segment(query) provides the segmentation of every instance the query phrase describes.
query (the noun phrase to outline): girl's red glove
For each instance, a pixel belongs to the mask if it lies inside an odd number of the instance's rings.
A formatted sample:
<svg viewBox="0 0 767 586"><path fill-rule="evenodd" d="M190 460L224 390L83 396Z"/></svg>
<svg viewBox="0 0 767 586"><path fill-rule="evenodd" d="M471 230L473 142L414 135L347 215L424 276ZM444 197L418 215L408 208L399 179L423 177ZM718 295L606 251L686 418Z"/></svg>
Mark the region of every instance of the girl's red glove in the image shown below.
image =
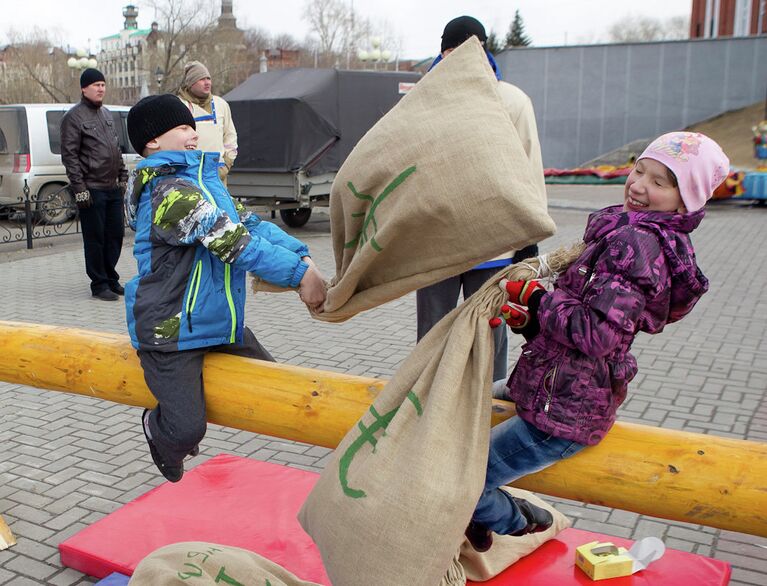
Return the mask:
<svg viewBox="0 0 767 586"><path fill-rule="evenodd" d="M503 279L498 283L502 290L506 291L509 296L509 301L513 304L519 304L527 306L531 296L536 290L544 290L543 286L536 280L523 281L525 280L511 281Z"/></svg>
<svg viewBox="0 0 767 586"><path fill-rule="evenodd" d="M529 314L525 307L514 304L504 304L501 309L501 313L502 317L495 317L489 320L490 327L495 328L501 325L505 319L507 324L513 331L518 332L522 330L528 324L530 319Z"/></svg>

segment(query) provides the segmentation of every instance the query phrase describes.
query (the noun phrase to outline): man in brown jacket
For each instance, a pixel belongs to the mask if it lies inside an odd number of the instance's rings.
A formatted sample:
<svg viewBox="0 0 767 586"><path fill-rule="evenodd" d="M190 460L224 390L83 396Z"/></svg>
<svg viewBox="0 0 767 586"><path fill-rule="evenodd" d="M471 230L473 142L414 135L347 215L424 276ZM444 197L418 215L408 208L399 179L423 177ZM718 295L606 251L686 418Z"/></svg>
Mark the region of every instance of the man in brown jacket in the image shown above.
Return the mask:
<svg viewBox="0 0 767 586"><path fill-rule="evenodd" d="M106 87L104 75L96 69L88 68L82 74L80 80L82 91L81 101L67 112L61 123L61 151L62 159L79 211L84 247L86 271L91 281L92 297L106 301L116 301L124 292L115 268L121 252L124 231L122 193L127 176L115 123L111 112L102 105Z"/></svg>

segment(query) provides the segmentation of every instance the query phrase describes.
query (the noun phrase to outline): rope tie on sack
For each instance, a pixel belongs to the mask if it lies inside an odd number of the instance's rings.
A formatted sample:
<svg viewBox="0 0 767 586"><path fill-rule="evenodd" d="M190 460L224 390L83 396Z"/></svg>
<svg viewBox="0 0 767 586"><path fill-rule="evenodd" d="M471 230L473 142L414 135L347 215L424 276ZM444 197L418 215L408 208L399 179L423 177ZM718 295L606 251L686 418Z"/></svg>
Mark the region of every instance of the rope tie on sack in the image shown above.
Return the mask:
<svg viewBox="0 0 767 586"><path fill-rule="evenodd" d="M529 279L542 279L546 278L549 282L553 282L555 280L558 273L552 270L548 260L548 254L541 254L533 259L537 261L537 265L534 265L526 261L516 262L516 266L526 267L530 272Z"/></svg>
<svg viewBox="0 0 767 586"><path fill-rule="evenodd" d="M550 266L548 263L548 254L543 254L538 256L539 266L537 272L537 277L540 278L544 277L548 277L552 275L552 271Z"/></svg>
<svg viewBox="0 0 767 586"><path fill-rule="evenodd" d="M560 273L564 271L582 254L586 247L585 242L579 242L573 245L561 247L551 252L526 259L511 265L489 281L495 289L502 278L510 281L519 280L545 280L548 285L552 285ZM506 302L506 295L504 293L494 298L494 310ZM495 311L492 315L496 315L499 311Z"/></svg>
<svg viewBox="0 0 767 586"><path fill-rule="evenodd" d="M565 270L578 258L585 248L585 244L581 242L570 246L561 247L549 253L542 254L538 256L525 259L510 266L505 275L509 280L549 279L552 283L560 273Z"/></svg>

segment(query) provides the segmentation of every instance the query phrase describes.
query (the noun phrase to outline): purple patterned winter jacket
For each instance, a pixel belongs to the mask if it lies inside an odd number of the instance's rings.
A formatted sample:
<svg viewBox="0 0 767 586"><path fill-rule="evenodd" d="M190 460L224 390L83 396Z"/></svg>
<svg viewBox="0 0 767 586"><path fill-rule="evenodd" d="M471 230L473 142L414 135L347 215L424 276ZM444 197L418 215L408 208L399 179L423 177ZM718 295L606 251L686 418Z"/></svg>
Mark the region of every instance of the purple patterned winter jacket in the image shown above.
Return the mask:
<svg viewBox="0 0 767 586"><path fill-rule="evenodd" d="M622 206L612 206L591 214L584 236L585 252L556 280L553 291L542 295L538 312L540 332L522 347L522 354L508 382L510 398L515 402L519 416L541 430L554 436L590 445L599 443L614 423L617 409L625 399L628 385L637 372L636 359L628 352L637 332L659 333L664 326L685 316L708 289L708 281L697 266L689 233L698 226L704 215L703 210L684 215L660 212L622 212Z"/></svg>

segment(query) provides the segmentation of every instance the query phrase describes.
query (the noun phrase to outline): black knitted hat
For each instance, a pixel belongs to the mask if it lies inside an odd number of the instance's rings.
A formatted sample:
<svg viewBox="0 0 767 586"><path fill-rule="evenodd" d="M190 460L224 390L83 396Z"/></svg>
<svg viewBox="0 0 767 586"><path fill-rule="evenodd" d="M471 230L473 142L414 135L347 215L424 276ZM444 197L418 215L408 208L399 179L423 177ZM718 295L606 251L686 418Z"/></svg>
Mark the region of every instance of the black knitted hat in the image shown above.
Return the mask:
<svg viewBox="0 0 767 586"><path fill-rule="evenodd" d="M460 16L448 22L443 31L441 46L441 53L448 49L454 49L471 37L476 35L483 44L488 39L483 25L476 19L469 16Z"/></svg>
<svg viewBox="0 0 767 586"><path fill-rule="evenodd" d="M94 68L88 68L83 71L80 78L80 87L84 88L94 83L99 82L106 82L105 78L102 72Z"/></svg>
<svg viewBox="0 0 767 586"><path fill-rule="evenodd" d="M180 125L188 125L196 129L196 123L187 106L177 97L171 94L151 95L142 99L130 109L127 119L127 128L130 142L138 154L142 154L148 142L170 130Z"/></svg>

